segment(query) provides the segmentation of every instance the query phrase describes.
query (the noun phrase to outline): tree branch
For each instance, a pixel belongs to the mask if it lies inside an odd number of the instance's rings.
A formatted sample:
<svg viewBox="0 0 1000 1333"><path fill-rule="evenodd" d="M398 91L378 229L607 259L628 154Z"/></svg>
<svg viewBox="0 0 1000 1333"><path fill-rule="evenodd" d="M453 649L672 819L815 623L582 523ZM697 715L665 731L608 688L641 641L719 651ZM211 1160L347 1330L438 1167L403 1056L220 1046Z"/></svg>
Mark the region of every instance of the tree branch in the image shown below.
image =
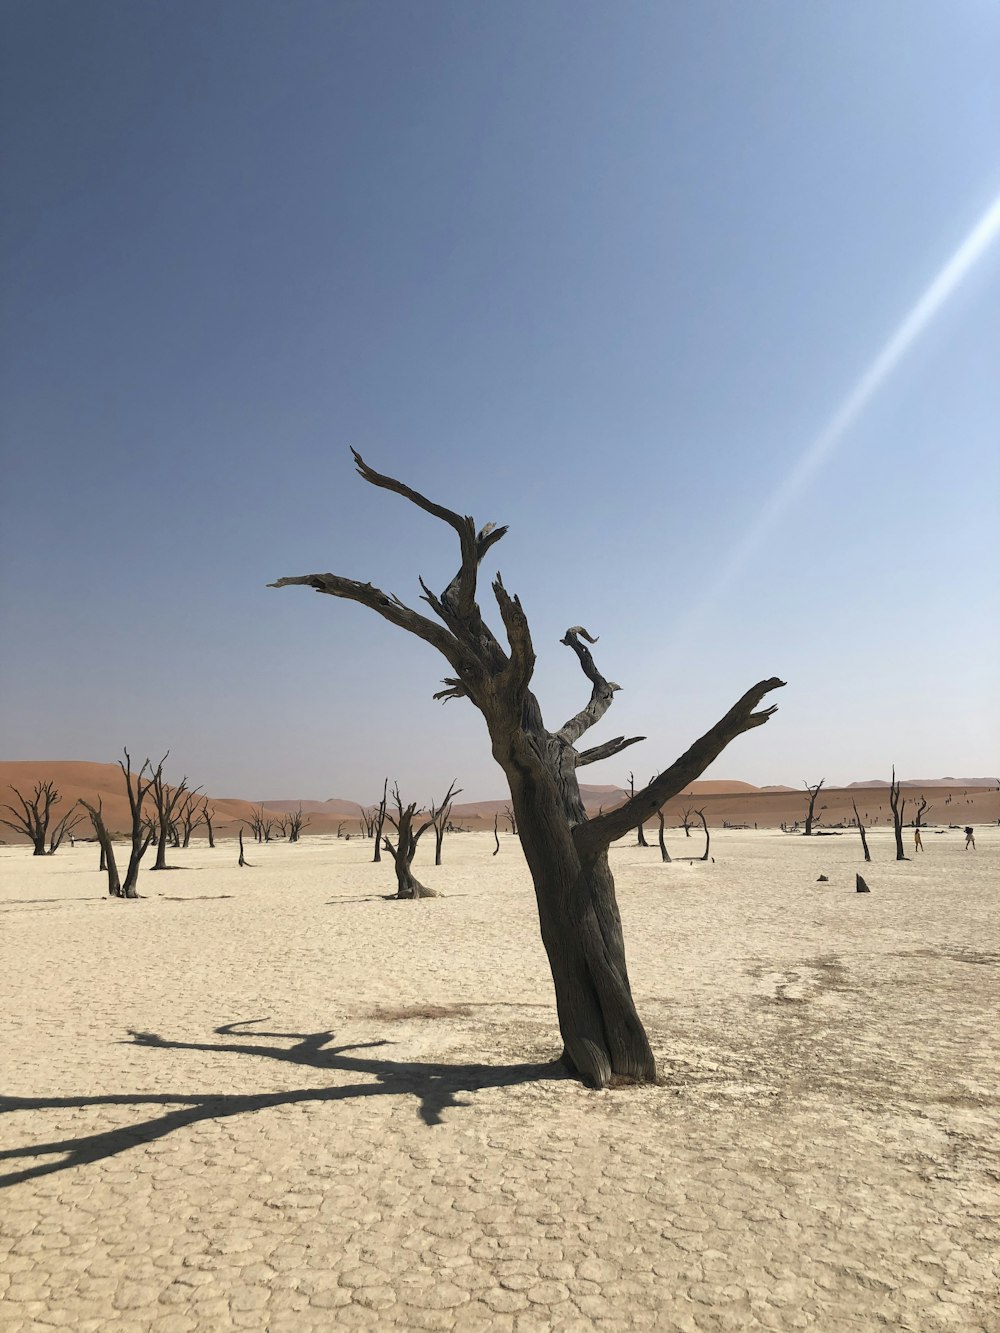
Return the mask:
<svg viewBox="0 0 1000 1333"><path fill-rule="evenodd" d="M643 741L648 738L644 736L637 736L629 738L620 736L578 754L576 762L577 767L587 765L616 755L633 744Z"/></svg>
<svg viewBox="0 0 1000 1333"><path fill-rule="evenodd" d="M576 826L572 832L580 853L592 856L657 812L665 802L682 791L691 782L695 780L735 737L766 722L777 709L774 705L758 712L753 711L765 696L786 683L777 678L771 678L754 685L726 715L688 749L678 760L622 806Z"/></svg>
<svg viewBox="0 0 1000 1333"><path fill-rule="evenodd" d="M474 520L469 516L462 516L434 502L397 479L379 473L366 464L360 454L352 448L352 452L359 475L372 485L397 493L428 513L452 526L459 537L461 549L461 567L441 598L451 612L463 620L476 614L476 583L478 566L490 547L502 538L508 528L488 524L477 533Z"/></svg>
<svg viewBox="0 0 1000 1333"><path fill-rule="evenodd" d="M613 701L613 694L622 688L617 684L606 680L598 670L589 649L580 641L580 635L590 643L597 643L597 637L592 636L580 625L568 629L560 642L572 648L579 660L584 673L593 685L591 700L583 710L564 724L556 734L557 738L571 745L587 730L600 720Z"/></svg>
<svg viewBox="0 0 1000 1333"><path fill-rule="evenodd" d="M477 666L466 648L451 631L406 606L398 597L388 595L370 583L363 583L330 573L281 578L266 586L277 588L296 585L308 586L319 592L356 602L369 607L391 623L419 637L436 648L460 674L471 671L475 674Z"/></svg>

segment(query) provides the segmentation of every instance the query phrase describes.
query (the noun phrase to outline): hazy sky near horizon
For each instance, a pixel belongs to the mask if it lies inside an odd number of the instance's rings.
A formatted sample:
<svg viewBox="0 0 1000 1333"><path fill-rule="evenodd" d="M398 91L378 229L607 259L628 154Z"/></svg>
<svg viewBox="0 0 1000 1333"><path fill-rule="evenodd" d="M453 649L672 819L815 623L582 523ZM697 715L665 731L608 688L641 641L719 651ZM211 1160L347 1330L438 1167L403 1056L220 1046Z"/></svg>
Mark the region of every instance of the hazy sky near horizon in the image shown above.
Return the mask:
<svg viewBox="0 0 1000 1333"><path fill-rule="evenodd" d="M707 774L765 783L885 777L995 776L1000 766L1000 244L994 234L832 442L816 446L941 270L1000 198L1000 9L990 0L840 0L599 4L569 0L496 4L229 0L135 5L116 0L6 0L0 103L6 138L1 227L0 758L160 756L217 796L371 799L385 774L425 802L456 777L469 800L504 794L482 720L469 704L432 702L446 663L365 609L302 589L267 590L276 577L328 570L371 581L419 606L418 573L440 591L457 565L452 531L355 476L348 447L453 509L511 527L484 564L482 591L497 568L526 606L539 659L534 685L551 728L579 709L590 690L560 636L573 623L600 635L597 662L623 689L592 742L625 732L650 739L581 777L614 784L664 768L760 677L785 678L774 719L736 742Z"/></svg>

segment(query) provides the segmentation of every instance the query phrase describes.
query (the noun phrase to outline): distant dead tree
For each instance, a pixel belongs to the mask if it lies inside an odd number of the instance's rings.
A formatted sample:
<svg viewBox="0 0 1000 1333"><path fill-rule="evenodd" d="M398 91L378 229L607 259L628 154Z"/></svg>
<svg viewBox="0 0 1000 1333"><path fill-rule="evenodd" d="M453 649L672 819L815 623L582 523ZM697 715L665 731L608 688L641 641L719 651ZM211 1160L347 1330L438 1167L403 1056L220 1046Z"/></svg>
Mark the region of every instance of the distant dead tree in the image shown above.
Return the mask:
<svg viewBox="0 0 1000 1333"><path fill-rule="evenodd" d="M710 836L704 809L700 809L694 812L700 819L705 834L706 842L705 850L700 860L707 862L709 858Z"/></svg>
<svg viewBox="0 0 1000 1333"><path fill-rule="evenodd" d="M178 786L171 788L163 779L163 766L169 755L168 750L152 773L151 787L153 803L155 808L158 827L157 850L155 861L151 869L155 871L167 869L166 855L169 839L175 846L179 846L179 838L172 827L177 821L176 815L187 791L187 779L183 776Z"/></svg>
<svg viewBox="0 0 1000 1333"><path fill-rule="evenodd" d="M182 830L181 847L186 850L189 846L191 838L196 829L205 821L205 811L207 807L207 798L198 795L202 789L198 788L187 793L179 809L176 822Z"/></svg>
<svg viewBox="0 0 1000 1333"><path fill-rule="evenodd" d="M378 810L378 806L373 806L363 807L359 805L359 809L362 833L362 837L369 838L373 837Z"/></svg>
<svg viewBox="0 0 1000 1333"><path fill-rule="evenodd" d="M811 836L813 831L813 824L821 822L821 818L815 815L815 806L817 797L825 782L824 778L818 784L810 785L807 781L804 785L809 797L808 811L805 822L803 836Z"/></svg>
<svg viewBox="0 0 1000 1333"><path fill-rule="evenodd" d="M246 860L245 855L243 839L243 827L241 826L238 837L239 845L239 850L238 867L251 867L251 863Z"/></svg>
<svg viewBox="0 0 1000 1333"><path fill-rule="evenodd" d="M665 813L662 806L658 812L658 841L661 854L661 858L663 862L670 862L671 858L665 842Z"/></svg>
<svg viewBox="0 0 1000 1333"><path fill-rule="evenodd" d="M863 847L865 862L871 862L871 856L867 842L864 823L857 809L856 801L852 798L852 804Z"/></svg>
<svg viewBox="0 0 1000 1333"><path fill-rule="evenodd" d="M636 827L637 839L637 845L645 847L649 845L646 839L644 829L644 825L641 820ZM635 795L634 773L631 770L629 773L629 799L634 801Z"/></svg>
<svg viewBox="0 0 1000 1333"><path fill-rule="evenodd" d="M689 807L685 807L680 813L681 824L680 825L683 829L687 838L691 836L690 830L693 817L695 813L693 809Z"/></svg>
<svg viewBox="0 0 1000 1333"><path fill-rule="evenodd" d="M463 789L457 789L453 780L440 806L432 802L430 808L430 818L434 828L435 836L435 866L440 866L442 862L442 848L443 840L451 813L454 797L461 793Z"/></svg>
<svg viewBox="0 0 1000 1333"><path fill-rule="evenodd" d="M639 738L619 737L581 752L575 743L605 715L619 686L603 677L586 645L597 641L581 626L571 626L561 640L576 656L592 688L589 702L555 732L547 731L537 699L529 688L536 659L529 626L519 599L509 595L498 575L492 586L508 641L505 648L485 621L476 598L478 565L507 529L490 524L478 530L473 520L439 505L398 480L375 472L354 450L356 468L368 483L399 495L456 530L461 548L460 570L439 597L422 583L424 599L437 619L433 620L372 585L325 572L279 579L273 586L303 585L321 593L358 602L439 650L453 671L435 697L445 700L469 698L487 722L494 757L506 773L523 851L534 883L541 933L552 973L563 1045L562 1063L589 1085L602 1088L615 1076L646 1083L656 1080L655 1060L631 994L620 918L607 854L610 843L624 836L696 780L734 738L767 722L775 708L758 709L762 699L784 683L775 677L753 685L718 722L648 786L617 808L589 820L579 792L578 767L615 756Z"/></svg>
<svg viewBox="0 0 1000 1333"><path fill-rule="evenodd" d="M375 843L372 863L381 861L381 847L386 816L387 800L387 776L384 782L383 795L378 807L374 823L374 835Z"/></svg>
<svg viewBox="0 0 1000 1333"><path fill-rule="evenodd" d="M915 812L913 823L916 829L926 826L923 817L926 812L929 808L926 796L920 795L920 803Z"/></svg>
<svg viewBox="0 0 1000 1333"><path fill-rule="evenodd" d="M11 813L12 819L0 818L0 823L14 831L28 837L33 846L33 856L43 856L51 853L58 847L58 843L47 853L46 842L53 808L63 800L53 781L37 782L31 795L27 797L17 788L12 785L11 789L20 805L20 809L6 803L1 807ZM66 828L66 824L73 812L72 807L70 813L64 816L58 829L60 842Z"/></svg>
<svg viewBox="0 0 1000 1333"><path fill-rule="evenodd" d="M896 778L894 764L892 770L892 778L890 786L890 807L892 814L896 848L896 860L899 861L908 859L905 854L903 842L903 813L905 809L905 798L901 799L900 790L900 784Z"/></svg>
<svg viewBox="0 0 1000 1333"><path fill-rule="evenodd" d="M144 814L143 804L153 782L152 773L147 779L146 774L151 765L147 758L137 775L132 773L129 752L125 748L125 762L118 761L124 775L131 814L131 845L129 862L124 883L120 882L111 836L106 827L100 798L96 807L81 799L81 803L89 815L101 848L102 869L107 870L109 885L109 896L137 899L137 883L140 863L148 848L152 837L153 821Z"/></svg>
<svg viewBox="0 0 1000 1333"><path fill-rule="evenodd" d="M498 834L499 812L495 812L494 827L495 848L492 854L494 857L500 852L500 842Z"/></svg>
<svg viewBox="0 0 1000 1333"><path fill-rule="evenodd" d="M102 797L98 797L98 801L96 806L81 798L80 803L90 818L93 829L101 850L100 870L108 873L108 895L115 897L123 897L123 893L110 834L104 822ZM132 897L138 896L133 892Z"/></svg>
<svg viewBox="0 0 1000 1333"><path fill-rule="evenodd" d="M396 808L396 815L386 814L397 833L397 842L395 847L387 836L383 835L383 844L395 862L398 899L414 899L439 896L437 891L428 888L417 880L411 870L412 863L419 840L432 825L431 819L426 820L416 831L413 827L414 818L423 812L413 803L403 807L397 783L394 787L393 798Z"/></svg>
<svg viewBox="0 0 1000 1333"><path fill-rule="evenodd" d="M288 820L288 839L289 843L295 843L299 840L302 830L309 826L311 821L308 817L304 816L301 803L295 812L291 813Z"/></svg>
<svg viewBox="0 0 1000 1333"><path fill-rule="evenodd" d="M62 818L50 835L47 855L55 854L65 837L73 832L86 816L85 812L71 808Z"/></svg>
<svg viewBox="0 0 1000 1333"><path fill-rule="evenodd" d="M207 837L209 848L215 849L214 830L214 821L216 817L216 813L214 807L210 807L206 798L205 804L203 808L202 819L206 827Z"/></svg>
<svg viewBox="0 0 1000 1333"><path fill-rule="evenodd" d="M518 836L517 818L512 806L509 804L504 807L503 818L509 823L511 833L514 837Z"/></svg>
<svg viewBox="0 0 1000 1333"><path fill-rule="evenodd" d="M249 822L250 829L258 843L270 843L275 823L275 817L268 812L266 812L262 804L253 808Z"/></svg>

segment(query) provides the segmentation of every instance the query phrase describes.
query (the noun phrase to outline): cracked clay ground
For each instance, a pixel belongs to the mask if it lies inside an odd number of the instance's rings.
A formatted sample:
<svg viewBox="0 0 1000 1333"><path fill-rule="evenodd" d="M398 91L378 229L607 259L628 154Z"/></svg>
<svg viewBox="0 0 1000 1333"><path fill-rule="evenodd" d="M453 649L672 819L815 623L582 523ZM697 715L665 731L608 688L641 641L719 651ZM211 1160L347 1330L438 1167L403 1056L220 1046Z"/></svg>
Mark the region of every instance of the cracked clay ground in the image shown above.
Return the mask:
<svg viewBox="0 0 1000 1333"><path fill-rule="evenodd" d="M491 834L448 839L443 867L420 876L448 894L436 902L385 903L391 868L370 865L371 844L323 838L253 850L253 869L237 870L232 843L172 855L182 870L141 876L139 903L107 902L91 845L35 861L22 848L0 848L2 1079L0 1083L0 1333L66 1328L77 1333L251 1329L285 1333L334 1328L557 1330L1000 1330L998 1100L1000 830L982 830L977 853L963 854L960 833L928 834L921 861L895 864L886 835L874 833L869 896L853 892L859 848L851 837L804 840L771 832L714 834L715 863L661 865L656 849L612 849L634 989L661 1067L662 1086L591 1093L546 1064L558 1047L550 987L523 862L510 836L493 859Z"/></svg>

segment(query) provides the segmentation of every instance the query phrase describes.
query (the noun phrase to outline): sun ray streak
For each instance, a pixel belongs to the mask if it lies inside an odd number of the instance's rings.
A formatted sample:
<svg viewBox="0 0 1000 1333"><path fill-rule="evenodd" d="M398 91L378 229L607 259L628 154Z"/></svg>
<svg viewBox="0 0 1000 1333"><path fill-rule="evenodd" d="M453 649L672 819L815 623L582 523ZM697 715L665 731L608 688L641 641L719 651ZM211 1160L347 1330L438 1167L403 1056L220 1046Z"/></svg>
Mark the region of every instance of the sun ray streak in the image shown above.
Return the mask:
<svg viewBox="0 0 1000 1333"><path fill-rule="evenodd" d="M1000 195L996 198L921 295L823 429L807 447L784 480L776 488L742 539L737 543L700 605L702 616L722 596L763 545L771 530L858 420L870 402L962 282L1000 235Z"/></svg>

